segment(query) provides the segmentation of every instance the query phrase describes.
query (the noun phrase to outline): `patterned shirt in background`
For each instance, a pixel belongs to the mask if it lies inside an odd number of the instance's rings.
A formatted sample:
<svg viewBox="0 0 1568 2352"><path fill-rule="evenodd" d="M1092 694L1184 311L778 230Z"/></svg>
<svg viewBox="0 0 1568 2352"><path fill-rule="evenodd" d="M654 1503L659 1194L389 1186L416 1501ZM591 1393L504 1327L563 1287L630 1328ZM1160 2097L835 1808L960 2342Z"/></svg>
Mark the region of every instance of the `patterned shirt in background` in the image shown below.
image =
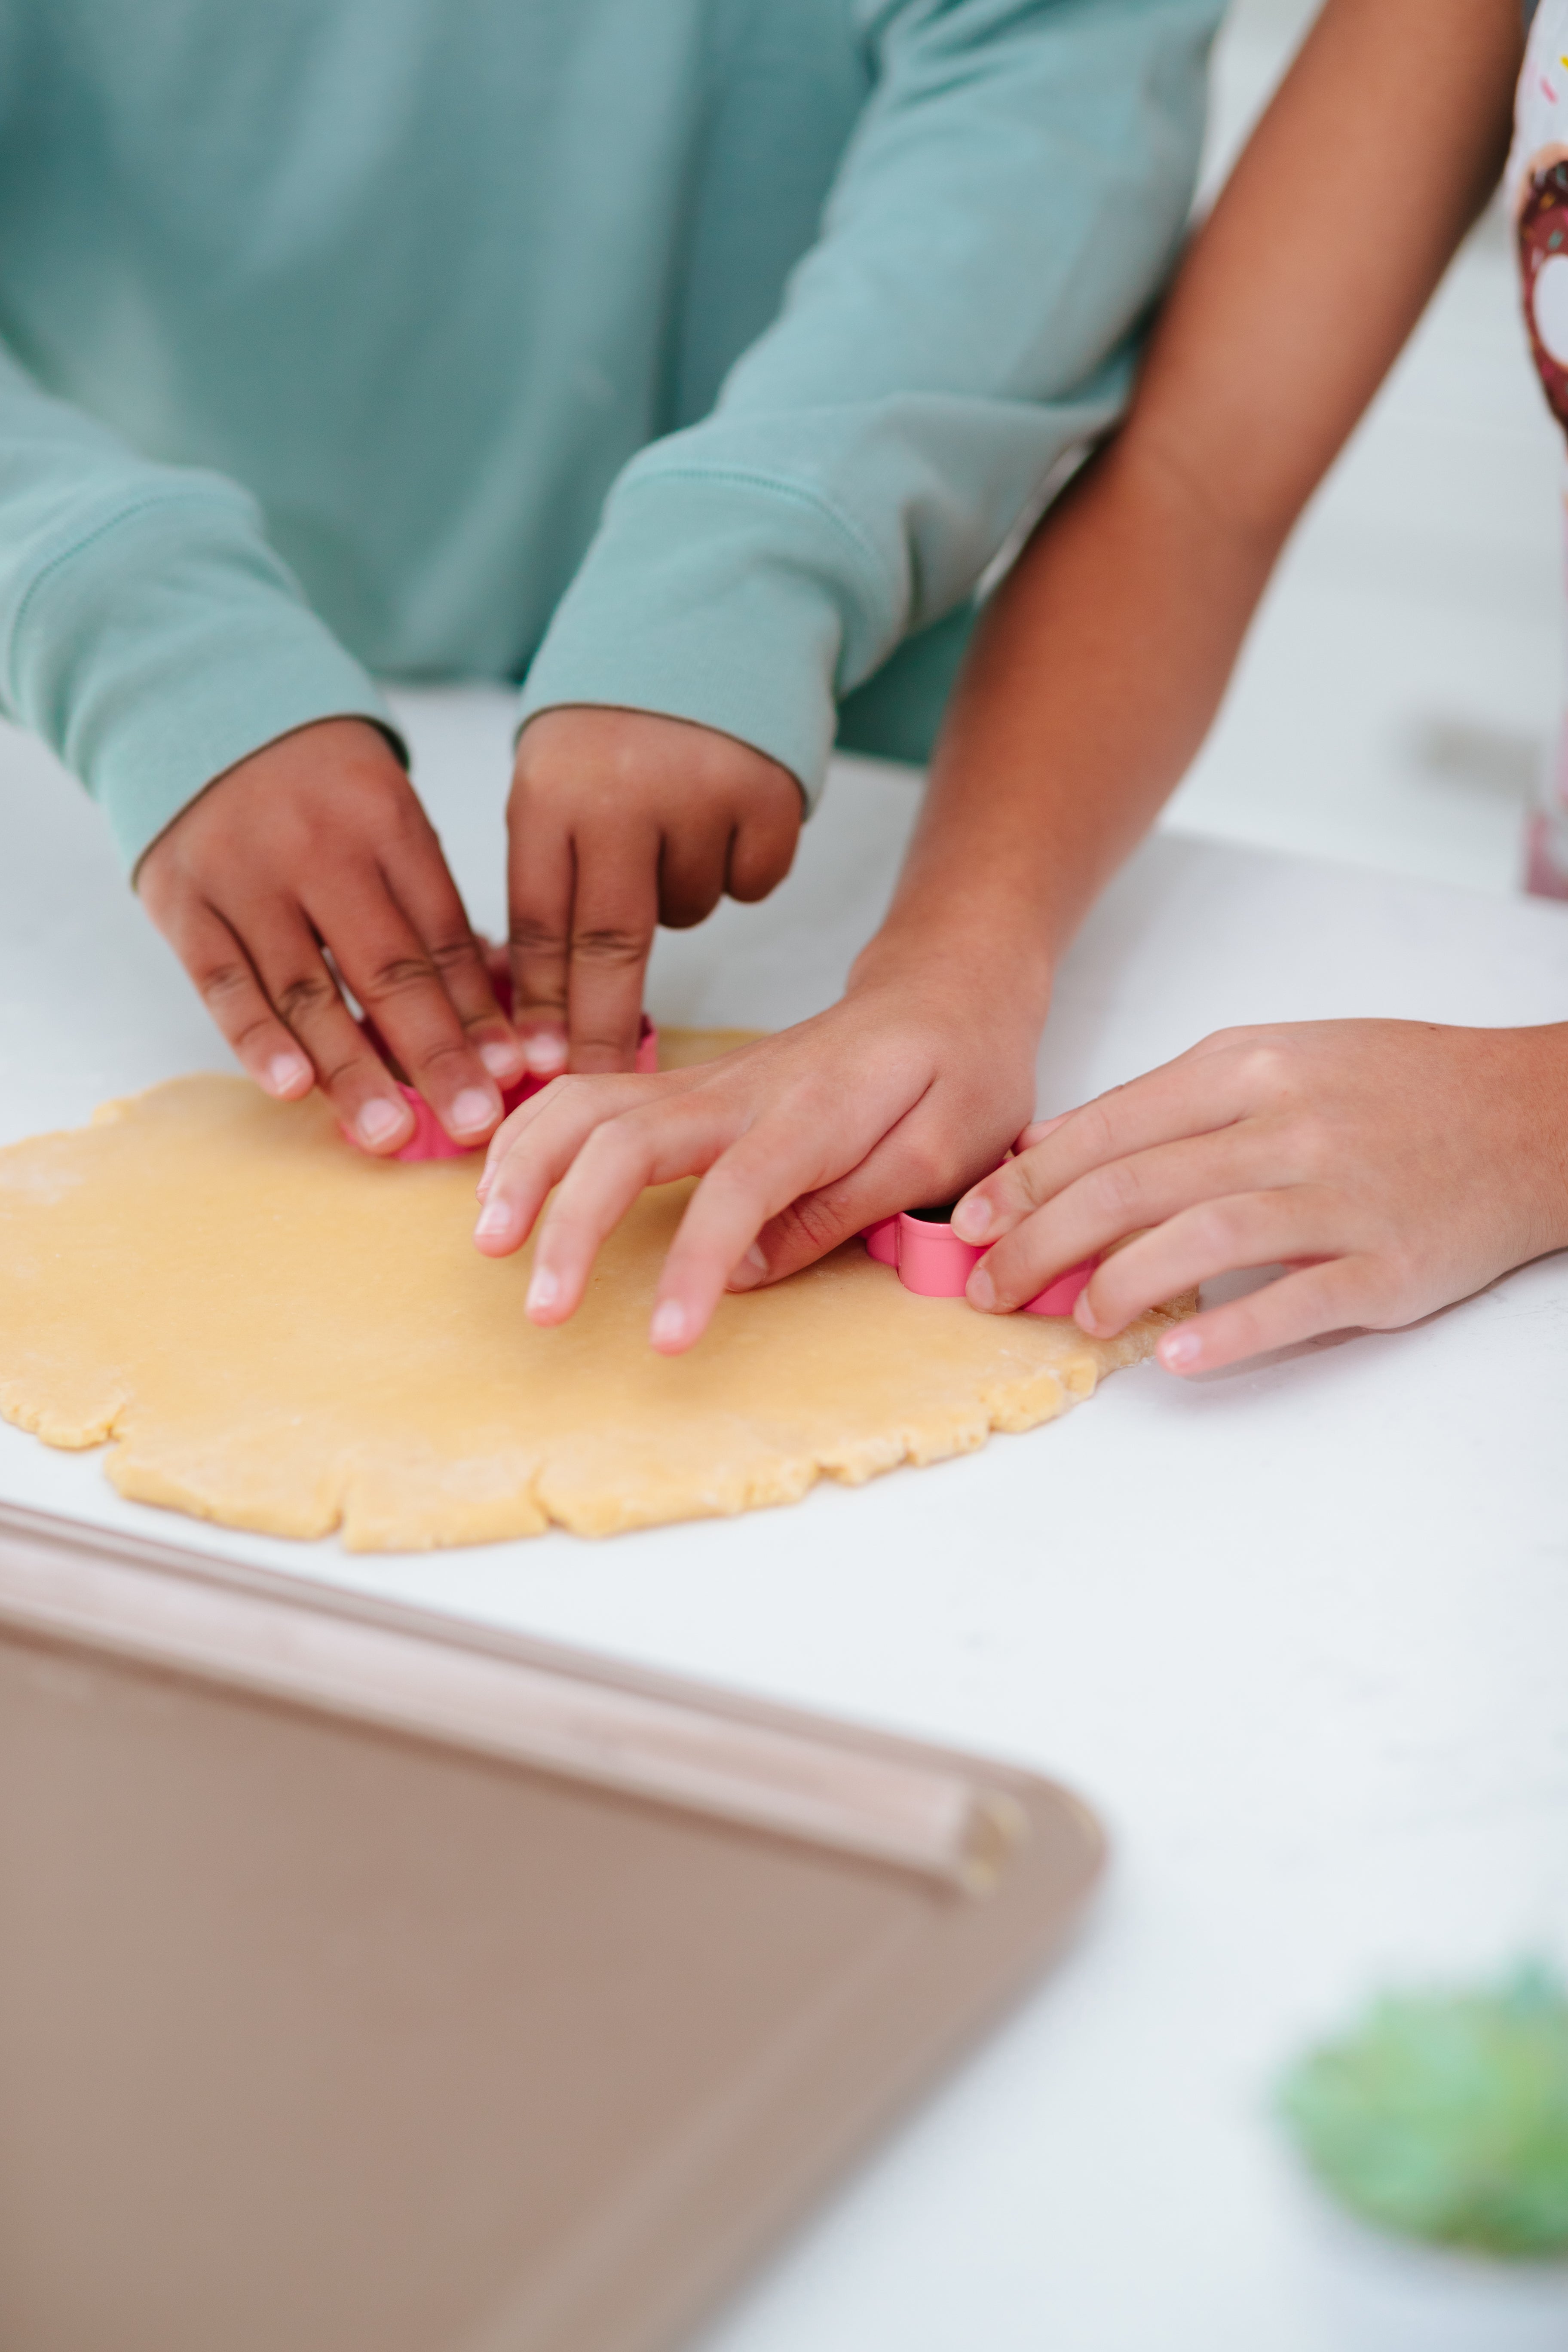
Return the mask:
<svg viewBox="0 0 1568 2352"><path fill-rule="evenodd" d="M1552 411L1568 435L1568 0L1540 0L1534 11L1516 100L1514 137L1504 179L1504 193L1515 225L1524 313L1532 356ZM1542 801L1529 824L1525 887L1535 894L1568 899L1568 723L1565 719Z"/></svg>

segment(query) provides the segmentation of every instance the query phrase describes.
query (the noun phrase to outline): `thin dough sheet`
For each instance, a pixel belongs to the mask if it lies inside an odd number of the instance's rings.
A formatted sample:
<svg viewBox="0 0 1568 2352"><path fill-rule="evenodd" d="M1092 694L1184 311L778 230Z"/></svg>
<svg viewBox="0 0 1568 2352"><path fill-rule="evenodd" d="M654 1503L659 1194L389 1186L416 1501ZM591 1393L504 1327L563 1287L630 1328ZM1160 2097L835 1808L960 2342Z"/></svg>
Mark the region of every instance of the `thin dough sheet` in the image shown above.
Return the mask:
<svg viewBox="0 0 1568 2352"><path fill-rule="evenodd" d="M521 1312L531 1253L491 1262L471 1246L478 1159L405 1166L366 1159L343 1142L324 1102L275 1105L242 1078L198 1075L104 1108L86 1129L36 1138L0 1152L0 1412L52 1445L110 1448L107 1475L122 1495L245 1529L309 1539L337 1530L352 1550L405 1550L536 1535L552 1524L589 1536L795 1501L823 1475L854 1486L901 1464L929 1464L1053 1419L1115 1368L1140 1360L1186 1301L1142 1318L1117 1341L1093 1341L1066 1319L982 1317L961 1301L914 1297L856 1242L779 1286L724 1300L709 1336L682 1359L655 1356L646 1336L658 1267L690 1185L649 1190L605 1248L583 1308L566 1327L542 1332ZM738 1041L724 1034L672 1039L669 1060L694 1060Z"/></svg>

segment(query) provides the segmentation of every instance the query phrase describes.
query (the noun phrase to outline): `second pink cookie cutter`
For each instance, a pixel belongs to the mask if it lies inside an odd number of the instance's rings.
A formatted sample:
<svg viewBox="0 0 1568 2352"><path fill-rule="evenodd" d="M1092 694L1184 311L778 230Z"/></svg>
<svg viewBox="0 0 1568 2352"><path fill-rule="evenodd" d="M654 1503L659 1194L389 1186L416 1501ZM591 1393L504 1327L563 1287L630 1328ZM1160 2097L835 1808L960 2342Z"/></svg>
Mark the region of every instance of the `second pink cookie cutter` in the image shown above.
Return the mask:
<svg viewBox="0 0 1568 2352"><path fill-rule="evenodd" d="M870 1257L896 1270L904 1287L922 1297L963 1297L969 1275L984 1253L984 1247L967 1244L952 1231L950 1206L900 1213L879 1221L861 1234ZM1017 1311L1042 1316L1068 1316L1100 1261L1093 1257L1065 1270Z"/></svg>

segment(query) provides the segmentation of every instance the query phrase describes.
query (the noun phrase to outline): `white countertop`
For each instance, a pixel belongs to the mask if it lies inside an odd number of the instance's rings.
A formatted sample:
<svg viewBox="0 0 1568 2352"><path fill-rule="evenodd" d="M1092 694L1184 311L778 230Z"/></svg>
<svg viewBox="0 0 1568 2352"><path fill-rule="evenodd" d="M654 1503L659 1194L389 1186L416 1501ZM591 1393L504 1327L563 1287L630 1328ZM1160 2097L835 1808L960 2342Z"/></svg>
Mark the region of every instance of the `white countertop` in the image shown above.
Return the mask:
<svg viewBox="0 0 1568 2352"><path fill-rule="evenodd" d="M795 1508L584 1544L564 1536L466 1552L379 1559L227 1534L120 1502L98 1465L0 1429L0 1494L424 1603L1011 1757L1070 1780L1103 1811L1117 1848L1110 1885L1078 1949L1041 1992L882 2153L707 2339L711 2352L1334 2352L1299 2282L1300 2218L1264 2113L1268 2080L1294 2043L1382 1977L1481 1969L1521 1948L1568 1949L1568 1260L1558 1256L1402 1335L1349 1338L1184 1387L1151 1366L1120 1376L1061 1424L852 1493L824 1486ZM1557 1019L1568 1013L1568 911L1165 835L1152 841L1111 890L1068 963L1042 1063L1042 1108L1060 1108L1237 1021L1378 1013L1487 1024ZM0 1139L83 1119L97 1101L226 1057L184 982L123 887L93 812L34 750L0 740ZM906 778L859 767L841 772L784 893L661 944L650 1003L668 1020L778 1024L829 1001L885 898L913 801ZM505 708L483 695L415 701L424 788L479 921L498 920Z"/></svg>

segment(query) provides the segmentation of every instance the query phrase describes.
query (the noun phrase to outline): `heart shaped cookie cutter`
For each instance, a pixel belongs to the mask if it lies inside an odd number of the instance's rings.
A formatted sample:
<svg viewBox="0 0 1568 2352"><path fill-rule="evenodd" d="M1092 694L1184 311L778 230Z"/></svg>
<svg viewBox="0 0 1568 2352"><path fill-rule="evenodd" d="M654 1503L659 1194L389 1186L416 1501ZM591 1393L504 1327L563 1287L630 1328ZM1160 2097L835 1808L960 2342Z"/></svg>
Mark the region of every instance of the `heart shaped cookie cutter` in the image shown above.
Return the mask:
<svg viewBox="0 0 1568 2352"><path fill-rule="evenodd" d="M924 1297L963 1297L970 1273L984 1253L984 1247L965 1243L951 1228L952 1203L942 1206L900 1213L883 1219L863 1231L861 1237L871 1258L896 1270L904 1287ZM1061 1272L1047 1286L1016 1311L1043 1316L1068 1316L1100 1261L1093 1257Z"/></svg>

